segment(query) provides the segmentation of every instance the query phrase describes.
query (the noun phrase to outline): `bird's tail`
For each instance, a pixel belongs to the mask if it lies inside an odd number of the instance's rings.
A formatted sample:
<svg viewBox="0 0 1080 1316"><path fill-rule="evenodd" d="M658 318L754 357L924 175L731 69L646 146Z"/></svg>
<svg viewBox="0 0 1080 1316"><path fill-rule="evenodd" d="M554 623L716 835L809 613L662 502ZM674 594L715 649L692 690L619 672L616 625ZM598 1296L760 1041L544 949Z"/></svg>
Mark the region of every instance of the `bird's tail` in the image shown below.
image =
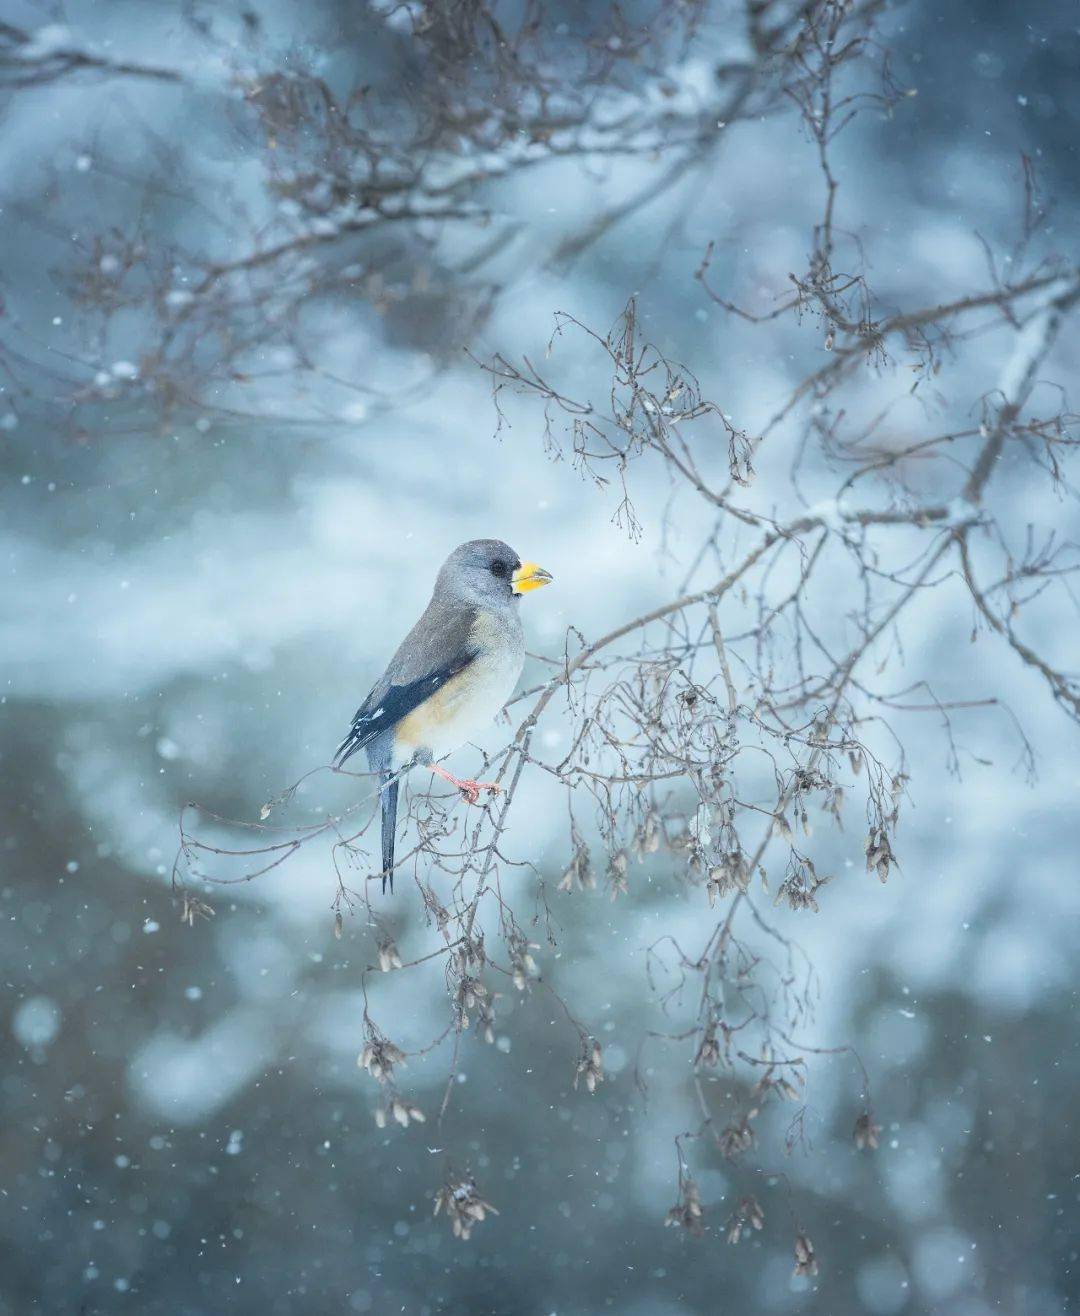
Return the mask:
<svg viewBox="0 0 1080 1316"><path fill-rule="evenodd" d="M384 771L381 775L381 797L382 889L386 893L388 882L391 893L393 889L393 877L399 780L398 774Z"/></svg>

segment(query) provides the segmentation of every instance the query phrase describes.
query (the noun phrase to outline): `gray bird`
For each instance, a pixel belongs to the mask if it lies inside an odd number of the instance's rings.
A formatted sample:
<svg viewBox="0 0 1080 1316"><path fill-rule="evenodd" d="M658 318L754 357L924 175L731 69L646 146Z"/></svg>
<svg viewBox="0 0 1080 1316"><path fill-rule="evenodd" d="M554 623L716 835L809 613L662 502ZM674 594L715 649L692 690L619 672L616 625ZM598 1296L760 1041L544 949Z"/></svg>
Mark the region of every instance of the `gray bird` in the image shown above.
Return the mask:
<svg viewBox="0 0 1080 1316"><path fill-rule="evenodd" d="M457 778L440 766L438 760L477 734L492 721L512 694L524 663L524 636L518 605L522 595L551 581L551 574L532 562L523 562L503 541L473 540L457 547L441 566L428 607L396 651L385 672L355 714L349 733L335 753L334 766L340 768L357 750L365 749L371 770L379 774L382 809L382 885L392 890L399 778L410 767L424 765L460 789L470 803L476 803L481 789L498 790L492 784Z"/></svg>

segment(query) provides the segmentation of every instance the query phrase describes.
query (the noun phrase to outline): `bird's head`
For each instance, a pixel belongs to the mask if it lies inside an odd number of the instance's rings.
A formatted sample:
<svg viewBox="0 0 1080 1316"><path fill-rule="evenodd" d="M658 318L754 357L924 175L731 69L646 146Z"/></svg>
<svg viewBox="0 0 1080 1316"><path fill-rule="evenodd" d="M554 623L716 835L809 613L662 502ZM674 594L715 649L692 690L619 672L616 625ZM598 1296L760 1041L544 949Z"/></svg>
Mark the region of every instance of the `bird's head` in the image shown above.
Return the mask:
<svg viewBox="0 0 1080 1316"><path fill-rule="evenodd" d="M551 574L533 562L523 562L515 551L501 541L483 538L462 544L450 554L439 573L439 589L465 599L471 603L489 607L499 603L505 603L552 581Z"/></svg>

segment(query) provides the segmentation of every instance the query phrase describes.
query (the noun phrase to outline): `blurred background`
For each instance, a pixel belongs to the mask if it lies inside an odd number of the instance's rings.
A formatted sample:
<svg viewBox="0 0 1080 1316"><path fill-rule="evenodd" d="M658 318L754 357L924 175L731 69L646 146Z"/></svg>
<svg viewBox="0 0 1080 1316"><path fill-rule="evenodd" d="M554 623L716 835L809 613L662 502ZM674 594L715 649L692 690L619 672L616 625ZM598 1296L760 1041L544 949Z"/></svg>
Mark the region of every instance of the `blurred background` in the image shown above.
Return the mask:
<svg viewBox="0 0 1080 1316"><path fill-rule="evenodd" d="M663 856L615 903L600 889L559 897L557 942L536 958L605 1046L608 1079L592 1098L572 1087L579 1042L540 989L498 1003L495 1046L468 1039L445 1145L498 1211L463 1245L431 1211L443 1170L431 1126L378 1130L373 1082L355 1064L363 1039L359 980L376 947L362 914L334 938L330 859L314 849L261 881L211 894L214 918L183 927L168 882L185 801L240 819L329 755L458 541L496 535L553 572L556 586L525 601L530 651L558 658L568 626L592 637L671 594L697 541L693 510L663 526L671 488L643 471L634 487L641 539L612 521L613 499L545 449L542 410L519 407L498 433L490 380L471 357L543 360L557 310L605 332L634 293L646 332L751 432L824 350L812 327L785 320L753 331L708 300L693 273L714 241L713 285L764 308L803 264L822 195L813 149L791 113L739 116L708 160L575 252L574 239L666 167L667 155L554 157L485 188L485 228L418 219L365 260L362 280L310 256L329 288L298 310L292 338L257 344L243 371L196 335L177 405L142 387L161 298L118 280L155 264L155 236L213 263L242 257L289 190L234 81L238 69L312 67L337 88L373 87L389 123L423 95L425 74L405 6L316 4L5 3L2 18L38 43L1 81L0 669L3 1045L0 1049L0 1312L449 1312L662 1315L679 1312L1064 1313L1080 1308L1077 800L1078 732L1010 651L967 643L973 619L934 599L907 635L906 665L1008 701L1037 751L1038 778L1028 783L1011 721L986 711L965 716L959 778L935 718L905 725L913 807L904 824L899 870L884 887L863 874L860 828L826 841L840 879L797 931L822 979L811 1043L856 1045L871 1075L882 1146L872 1156L851 1145L859 1084L844 1056L815 1059L808 1088L807 1141L784 1157L782 1124L764 1163L786 1186L702 1151L693 1168L711 1212L703 1238L662 1228L678 1170L672 1138L695 1121L687 1071L650 1050L648 1103L633 1082L638 1044L660 1016L646 977L645 946L701 925L701 893L675 882ZM1023 218L1022 154L1035 161L1054 246L1076 260L1080 12L1072 0L917 2L882 8L877 39L911 98L859 118L836 143L841 225L865 245L875 291L904 308L946 299L987 283L987 251L1006 252ZM373 979L371 1004L401 1044L419 1045L443 1026L446 990L439 969ZM671 51L673 99L699 96L742 39L742 6L710 6L689 49ZM564 823L539 788L512 834L516 850L556 880L570 858ZM180 71L179 81L76 67L23 83L9 73L77 47L106 62ZM424 955L433 937L406 883L387 914L403 953ZM402 1083L422 1108L438 1107L449 1058L438 1050L409 1064ZM766 1229L729 1248L722 1222L747 1191L765 1205ZM822 1265L816 1279L792 1278L791 1219L811 1233ZM611 20L608 6L555 6L545 20L574 33ZM790 499L788 459L763 470L758 505ZM574 353L564 368L587 395L604 396L604 375ZM1002 496L1015 527L1032 518L1031 492L1018 479ZM318 780L301 810L339 805L345 788ZM1075 334L1058 348L1056 380L1068 387L1078 359ZM159 277L181 294L196 267L176 256ZM975 369L1005 360L1009 344L990 339L965 369ZM652 22L647 6L629 6L627 28ZM1046 513L1075 535L1074 506ZM106 329L89 312L111 298Z"/></svg>

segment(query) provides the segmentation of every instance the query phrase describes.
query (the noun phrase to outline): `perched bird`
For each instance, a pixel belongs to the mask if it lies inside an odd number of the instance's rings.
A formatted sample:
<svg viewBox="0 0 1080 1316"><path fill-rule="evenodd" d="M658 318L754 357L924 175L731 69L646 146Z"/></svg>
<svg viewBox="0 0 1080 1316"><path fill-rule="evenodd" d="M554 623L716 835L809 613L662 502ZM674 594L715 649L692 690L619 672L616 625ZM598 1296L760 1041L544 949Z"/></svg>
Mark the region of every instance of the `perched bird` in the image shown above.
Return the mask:
<svg viewBox="0 0 1080 1316"><path fill-rule="evenodd" d="M494 784L456 778L437 762L487 726L507 702L519 678L524 660L524 635L518 608L520 596L549 582L553 577L537 564L522 561L512 549L499 540L473 540L457 547L441 566L429 604L352 720L350 732L335 753L334 766L340 768L357 750L366 749L370 769L380 775L383 891L393 882L397 806L400 776L411 767L423 765L459 788L470 803L476 803L481 790L496 791Z"/></svg>

